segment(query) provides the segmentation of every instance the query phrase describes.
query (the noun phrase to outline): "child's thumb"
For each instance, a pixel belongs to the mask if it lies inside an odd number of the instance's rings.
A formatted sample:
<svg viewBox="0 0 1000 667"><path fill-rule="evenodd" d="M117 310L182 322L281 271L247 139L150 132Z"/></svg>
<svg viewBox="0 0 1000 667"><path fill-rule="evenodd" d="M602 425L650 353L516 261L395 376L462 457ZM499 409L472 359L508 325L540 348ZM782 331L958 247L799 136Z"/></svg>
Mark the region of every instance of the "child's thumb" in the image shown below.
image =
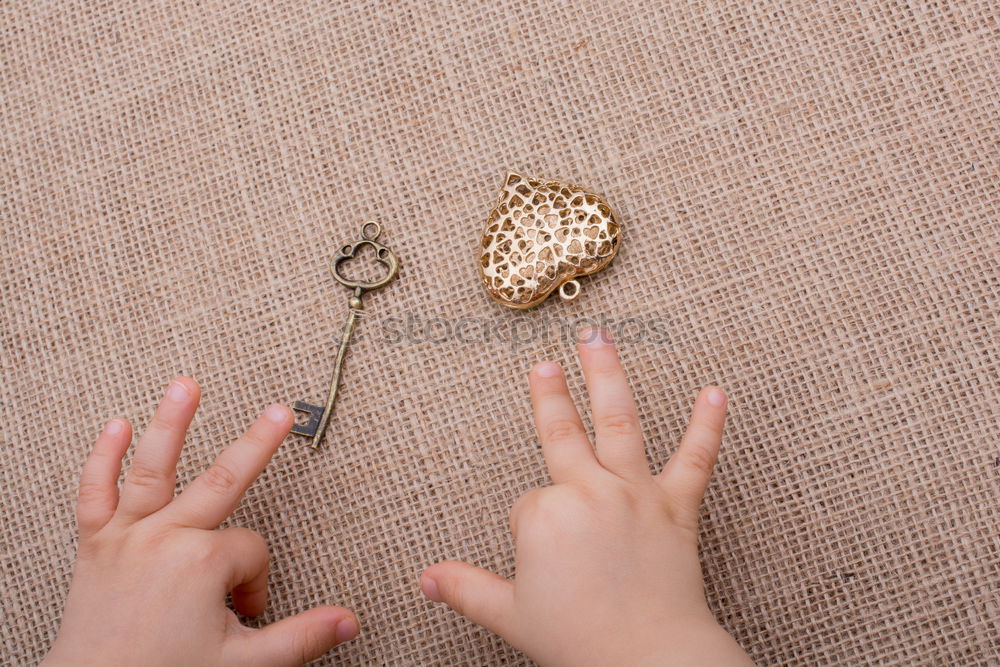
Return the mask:
<svg viewBox="0 0 1000 667"><path fill-rule="evenodd" d="M228 648L238 663L245 665L292 666L298 667L321 656L337 645L354 638L359 633L359 624L352 611L339 607L327 606L314 608L286 618L257 630L239 634L231 639Z"/></svg>
<svg viewBox="0 0 1000 667"><path fill-rule="evenodd" d="M510 642L516 644L516 640L512 635L514 631L514 599L512 582L489 571L458 561L446 561L427 568L421 576L420 584L425 596L436 602L443 602L472 621L502 636Z"/></svg>

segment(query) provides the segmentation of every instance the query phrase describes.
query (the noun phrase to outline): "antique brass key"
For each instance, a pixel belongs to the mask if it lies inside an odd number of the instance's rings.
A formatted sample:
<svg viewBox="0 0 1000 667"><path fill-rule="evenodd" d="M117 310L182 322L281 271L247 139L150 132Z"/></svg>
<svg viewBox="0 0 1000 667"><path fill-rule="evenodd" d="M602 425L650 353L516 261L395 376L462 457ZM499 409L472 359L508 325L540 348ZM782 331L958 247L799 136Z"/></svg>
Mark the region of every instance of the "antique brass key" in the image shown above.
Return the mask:
<svg viewBox="0 0 1000 667"><path fill-rule="evenodd" d="M357 318L362 315L364 306L362 300L363 293L383 287L397 276L399 263L394 253L387 247L376 242L382 231L380 223L370 221L363 223L361 229L361 239L342 247L337 255L332 259L330 267L333 277L342 284L354 290L353 294L349 299L349 314L342 331L339 348L335 359L332 379L325 408L300 401L294 402L293 409L311 415L307 423L294 425L290 431L295 434L312 437L311 448L317 449L328 425L333 411L338 392L339 383L346 354ZM366 244L374 248L376 260L386 267L388 273L380 279L372 282L350 279L339 272L341 264L355 256L358 249Z"/></svg>

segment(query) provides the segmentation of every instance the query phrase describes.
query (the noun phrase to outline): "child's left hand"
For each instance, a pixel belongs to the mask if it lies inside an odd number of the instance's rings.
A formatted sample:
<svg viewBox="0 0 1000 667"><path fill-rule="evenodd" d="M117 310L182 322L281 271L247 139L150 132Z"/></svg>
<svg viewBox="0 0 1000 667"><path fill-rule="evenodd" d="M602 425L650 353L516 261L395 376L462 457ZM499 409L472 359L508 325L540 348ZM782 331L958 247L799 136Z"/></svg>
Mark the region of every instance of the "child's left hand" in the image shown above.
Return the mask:
<svg viewBox="0 0 1000 667"><path fill-rule="evenodd" d="M173 381L138 445L120 493L118 488L121 460L131 441L131 426L122 418L107 423L82 471L77 513L80 536L78 558L60 630L44 664L241 665L299 665L322 655L337 644L356 637L360 626L350 610L331 606L315 608L260 629L244 627L224 602L231 591L233 608L248 616L260 615L266 606L268 550L261 536L243 527L217 530L270 459L294 422L289 408L273 404L237 441L221 453L215 462L175 499L175 469L184 438L199 401L199 388L192 379L179 378Z"/></svg>

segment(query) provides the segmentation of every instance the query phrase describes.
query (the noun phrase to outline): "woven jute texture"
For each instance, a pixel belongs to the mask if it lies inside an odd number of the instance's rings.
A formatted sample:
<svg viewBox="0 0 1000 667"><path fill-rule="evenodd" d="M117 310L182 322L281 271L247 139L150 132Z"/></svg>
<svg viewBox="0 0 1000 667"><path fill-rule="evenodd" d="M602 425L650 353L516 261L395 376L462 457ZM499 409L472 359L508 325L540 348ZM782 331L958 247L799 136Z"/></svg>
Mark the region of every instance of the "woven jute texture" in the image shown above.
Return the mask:
<svg viewBox="0 0 1000 667"><path fill-rule="evenodd" d="M364 633L321 664L526 664L528 659L418 592L418 572L440 559L458 558L513 575L508 509L520 493L548 482L529 414L525 373L538 359L562 362L581 406L586 399L570 336L578 317L611 325L638 398L652 467L660 467L674 449L696 390L713 381L730 391L733 406L720 463L705 503L702 544L707 593L721 621L761 664L998 664L1000 613L1000 408L1000 231L1000 7L971 1L460 2L98 2L0 2L0 310L2 314L0 596L3 663L39 660L54 637L75 554L74 499L79 468L103 420L123 414L141 431L167 381L179 373L198 378L205 395L179 468L182 487L270 401L323 401L349 293L330 278L326 261L371 218L403 262L398 281L366 299L327 442L318 453L291 437L230 520L265 535L273 555L268 620L331 601L357 610ZM478 282L476 260L482 226L507 169L582 184L607 197L623 223L623 249L607 271L582 281L582 296L519 314L493 304Z"/></svg>

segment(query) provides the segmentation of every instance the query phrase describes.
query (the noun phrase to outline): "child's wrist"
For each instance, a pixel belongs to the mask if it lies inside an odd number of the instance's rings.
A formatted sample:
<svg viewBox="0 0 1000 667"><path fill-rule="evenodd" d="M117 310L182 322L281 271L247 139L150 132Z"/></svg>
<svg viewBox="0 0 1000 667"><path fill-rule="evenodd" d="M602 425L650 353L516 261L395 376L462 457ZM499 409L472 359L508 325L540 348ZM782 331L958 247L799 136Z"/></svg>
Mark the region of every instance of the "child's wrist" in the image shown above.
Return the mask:
<svg viewBox="0 0 1000 667"><path fill-rule="evenodd" d="M626 664L638 667L662 667L666 665L683 665L706 664L718 665L753 664L739 645L706 609L704 618L699 614L695 617L674 620L653 624L622 642L616 656L608 656L616 664ZM597 660L593 664L613 664L610 662Z"/></svg>

